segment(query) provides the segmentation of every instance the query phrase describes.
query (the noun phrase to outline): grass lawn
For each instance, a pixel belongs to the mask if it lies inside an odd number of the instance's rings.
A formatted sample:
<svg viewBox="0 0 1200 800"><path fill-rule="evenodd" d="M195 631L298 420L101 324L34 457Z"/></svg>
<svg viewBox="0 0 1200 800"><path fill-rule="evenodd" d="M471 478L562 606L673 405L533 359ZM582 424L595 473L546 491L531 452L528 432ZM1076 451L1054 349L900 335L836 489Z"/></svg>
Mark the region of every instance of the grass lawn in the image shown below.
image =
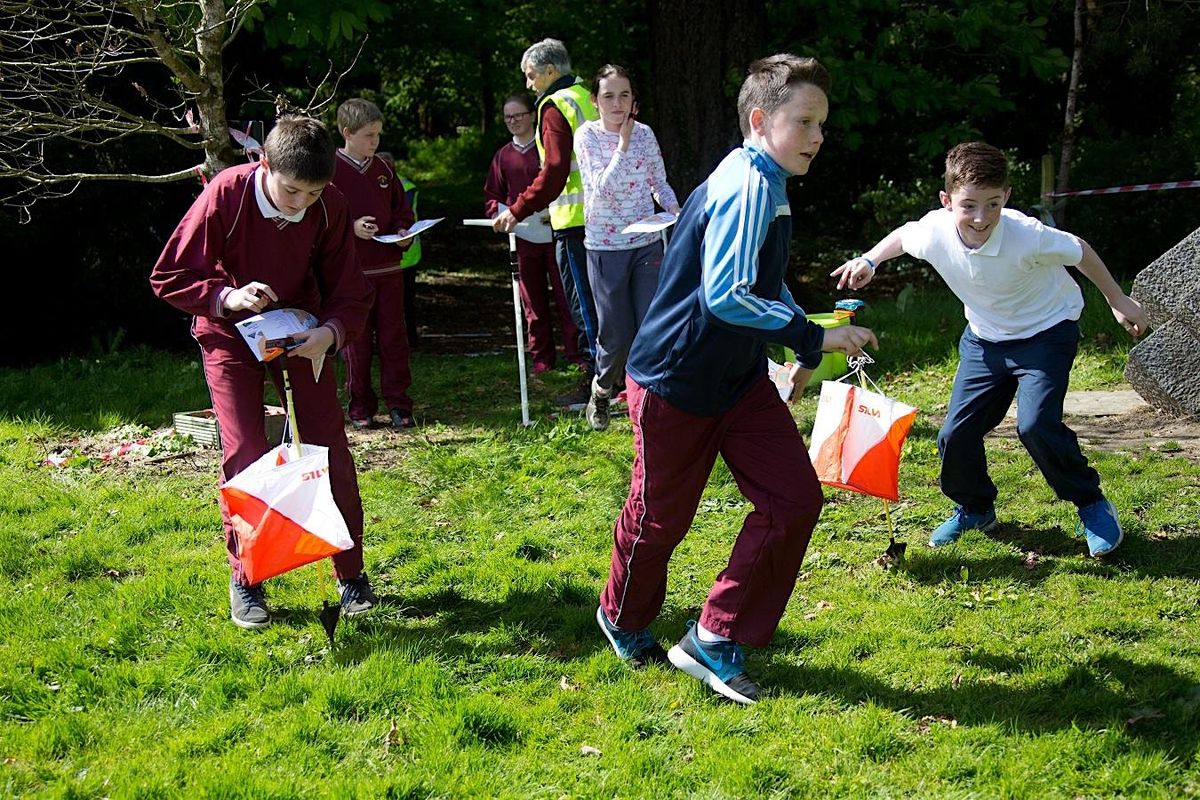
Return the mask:
<svg viewBox="0 0 1200 800"><path fill-rule="evenodd" d="M534 385L535 428L520 429L512 356L415 356L415 394L425 425L414 433L372 432L356 449L367 519L366 560L386 605L364 619L344 622L331 649L317 621L321 583L313 566L271 582L277 624L253 634L229 624L213 452L142 465L42 466L54 444L132 424L165 427L172 412L209 405L195 358L141 351L0 372L0 791L9 796L98 797L981 797L1175 797L1200 795L1200 537L1200 467L1166 452L1088 453L1123 517L1128 540L1112 560L1092 562L1074 532L1074 509L1054 497L1017 441L993 436L988 443L1004 526L935 552L918 546L950 508L937 489L936 425L951 384L962 309L942 291L870 306L862 321L882 333L874 380L923 411L907 442L894 521L911 548L898 570L875 565L888 535L879 500L826 489L827 503L785 617L771 646L749 653L749 667L768 692L756 707L735 707L669 667L631 672L606 648L592 617L608 567L611 527L627 491L631 453L627 419L596 435L579 418L552 418L549 398L574 383L566 372ZM666 607L653 629L669 645L696 614L747 510L726 468L718 464L690 535L675 553ZM1092 293L1074 388L1116 386L1128 344ZM803 433L811 428L816 401L811 394L793 408Z"/></svg>

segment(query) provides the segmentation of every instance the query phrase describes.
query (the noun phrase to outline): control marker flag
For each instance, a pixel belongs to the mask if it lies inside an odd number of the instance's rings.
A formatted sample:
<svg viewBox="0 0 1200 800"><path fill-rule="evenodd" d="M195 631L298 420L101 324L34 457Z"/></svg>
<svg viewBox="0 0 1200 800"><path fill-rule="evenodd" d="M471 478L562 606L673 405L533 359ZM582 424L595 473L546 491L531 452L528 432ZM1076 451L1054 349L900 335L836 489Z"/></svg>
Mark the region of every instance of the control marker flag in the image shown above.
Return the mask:
<svg viewBox="0 0 1200 800"><path fill-rule="evenodd" d="M343 518L333 499L329 479L328 448L303 443L297 458L294 446L282 445L273 449L225 483L219 490L237 536L239 555L248 583L254 584L353 547L353 541Z"/></svg>
<svg viewBox="0 0 1200 800"><path fill-rule="evenodd" d="M824 381L811 437L809 454L820 483L894 501L898 500L898 472L901 449L917 413L917 409L877 393L839 381Z"/></svg>

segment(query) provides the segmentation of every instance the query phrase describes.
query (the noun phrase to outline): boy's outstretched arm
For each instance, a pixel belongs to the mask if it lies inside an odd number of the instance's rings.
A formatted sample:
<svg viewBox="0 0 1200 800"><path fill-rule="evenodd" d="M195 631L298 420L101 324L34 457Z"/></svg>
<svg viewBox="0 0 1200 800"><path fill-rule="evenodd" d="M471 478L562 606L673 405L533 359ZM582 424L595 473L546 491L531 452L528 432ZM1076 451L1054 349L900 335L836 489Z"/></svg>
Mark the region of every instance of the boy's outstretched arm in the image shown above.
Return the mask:
<svg viewBox="0 0 1200 800"><path fill-rule="evenodd" d="M846 262L829 274L838 278L837 289L859 289L871 282L876 269L885 261L903 254L900 229L895 229L868 251L862 255Z"/></svg>
<svg viewBox="0 0 1200 800"><path fill-rule="evenodd" d="M1083 250L1083 256L1076 268L1084 275L1101 291L1109 305L1116 320L1131 336L1138 337L1147 332L1147 323L1144 311L1136 301L1124 293L1094 249L1081 238L1077 237Z"/></svg>

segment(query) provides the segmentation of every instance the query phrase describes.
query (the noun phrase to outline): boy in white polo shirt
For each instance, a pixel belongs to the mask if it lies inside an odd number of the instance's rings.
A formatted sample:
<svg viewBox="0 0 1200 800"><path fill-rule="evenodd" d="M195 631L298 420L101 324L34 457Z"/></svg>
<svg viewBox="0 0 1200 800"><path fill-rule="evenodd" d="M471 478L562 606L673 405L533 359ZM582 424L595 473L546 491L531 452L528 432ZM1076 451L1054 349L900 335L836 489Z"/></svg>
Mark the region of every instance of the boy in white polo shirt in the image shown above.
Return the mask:
<svg viewBox="0 0 1200 800"><path fill-rule="evenodd" d="M1001 422L1015 395L1018 401L1018 436L1059 498L1075 503L1091 557L1098 557L1114 551L1124 539L1114 506L1101 492L1098 476L1080 450L1075 433L1062 422L1063 403L1080 335L1077 321L1084 305L1081 291L1063 265L1074 266L1100 289L1118 322L1134 337L1144 334L1147 325L1141 307L1121 290L1098 255L1084 240L1005 207L1010 195L1006 156L998 149L981 142L968 142L952 148L946 158L945 190L939 193L942 207L893 231L862 256L844 263L831 274L838 278L838 288L858 289L871 281L878 264L905 253L930 262L963 303L968 324L959 342L960 360L945 421L938 437L942 492L957 503L956 511L932 533L929 544L934 547L953 543L968 529L990 530L997 525L994 505L998 492L987 471L984 437Z"/></svg>

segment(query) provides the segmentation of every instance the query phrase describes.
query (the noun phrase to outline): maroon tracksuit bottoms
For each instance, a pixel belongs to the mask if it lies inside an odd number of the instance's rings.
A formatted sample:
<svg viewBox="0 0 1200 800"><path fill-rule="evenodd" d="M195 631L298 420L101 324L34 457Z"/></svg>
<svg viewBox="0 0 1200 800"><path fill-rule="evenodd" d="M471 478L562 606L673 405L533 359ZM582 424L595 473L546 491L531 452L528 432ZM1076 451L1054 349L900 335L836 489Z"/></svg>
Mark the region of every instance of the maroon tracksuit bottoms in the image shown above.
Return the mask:
<svg viewBox="0 0 1200 800"><path fill-rule="evenodd" d="M586 365L588 361L580 355L578 347L578 330L571 316L558 267L553 243L533 243L517 238L519 282L528 335L527 339L533 365L538 372L553 368L556 362L555 341L551 319L550 297L553 293L559 323L563 333L564 355L569 363Z"/></svg>
<svg viewBox="0 0 1200 800"><path fill-rule="evenodd" d="M636 630L649 626L664 604L669 557L688 531L718 455L723 458L744 496L753 504L734 543L729 560L711 589L699 620L707 629L746 645L763 646L769 642L785 610L823 502L822 491L790 411L765 375L732 408L714 418L690 415L627 378L628 405L633 427L634 458L629 496L616 523L610 575L600 602L609 619L621 629Z"/></svg>
<svg viewBox="0 0 1200 800"><path fill-rule="evenodd" d="M349 397L348 415L352 420L372 419L379 409L372 381L372 358L375 351L379 352L381 393L387 409L397 408L406 413L413 413L413 401L407 393L411 385L410 350L404 314L404 276L401 270L384 274L366 276L376 292L366 323L360 336L344 348L346 368L346 386Z"/></svg>

